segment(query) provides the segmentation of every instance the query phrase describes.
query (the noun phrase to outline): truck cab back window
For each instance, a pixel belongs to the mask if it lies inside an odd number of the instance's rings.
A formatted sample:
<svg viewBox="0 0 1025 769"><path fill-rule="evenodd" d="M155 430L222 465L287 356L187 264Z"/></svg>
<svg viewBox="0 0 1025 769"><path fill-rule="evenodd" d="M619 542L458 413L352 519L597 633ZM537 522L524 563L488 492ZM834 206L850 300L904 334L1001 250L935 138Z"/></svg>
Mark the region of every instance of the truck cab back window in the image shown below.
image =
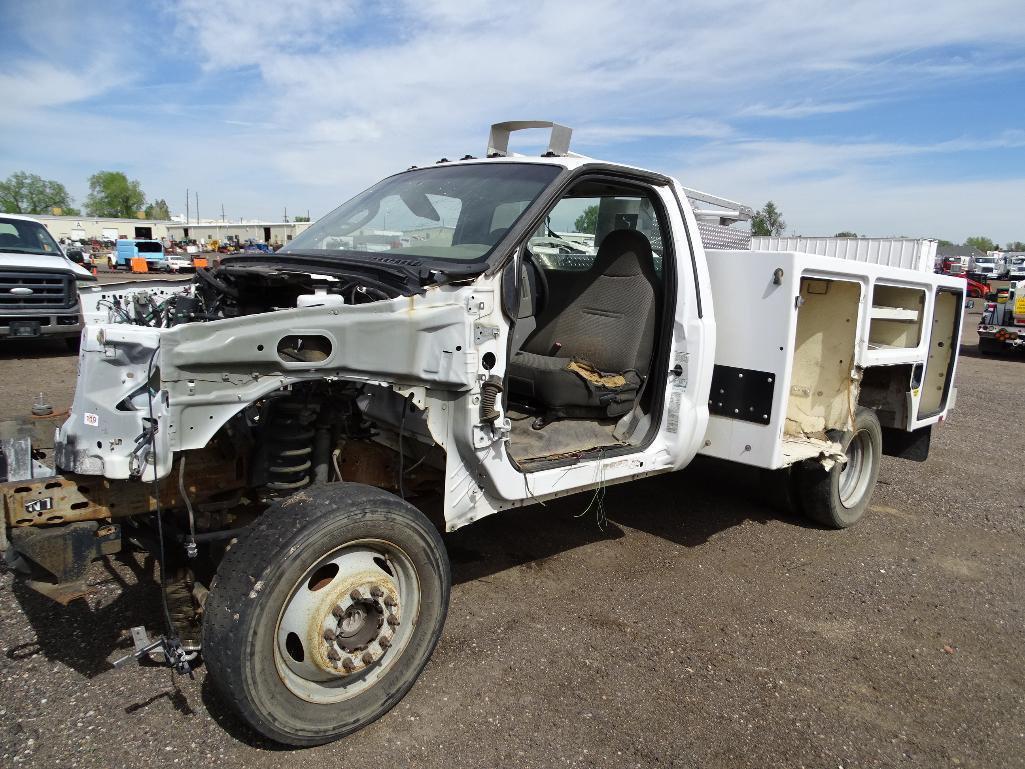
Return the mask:
<svg viewBox="0 0 1025 769"><path fill-rule="evenodd" d="M663 252L661 230L655 208L650 199L642 193L622 190L608 190L608 195L594 190L595 184L588 184L586 188L562 198L528 241L528 248L546 270L565 271L585 271L591 269L601 242L611 231L624 229L638 230L646 236L651 244L656 272L661 274Z"/></svg>

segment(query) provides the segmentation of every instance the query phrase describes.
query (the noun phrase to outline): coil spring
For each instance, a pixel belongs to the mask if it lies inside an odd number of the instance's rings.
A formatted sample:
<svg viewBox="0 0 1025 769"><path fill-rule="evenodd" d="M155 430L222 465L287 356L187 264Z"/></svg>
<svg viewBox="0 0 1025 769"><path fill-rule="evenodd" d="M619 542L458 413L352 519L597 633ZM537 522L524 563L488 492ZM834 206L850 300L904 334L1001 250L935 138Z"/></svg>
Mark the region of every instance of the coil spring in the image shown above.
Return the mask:
<svg viewBox="0 0 1025 769"><path fill-rule="evenodd" d="M500 412L496 408L497 399L499 395L503 390L502 379L496 375L491 375L481 386L481 395L480 410L482 422L493 422L500 416Z"/></svg>
<svg viewBox="0 0 1025 769"><path fill-rule="evenodd" d="M319 413L319 404L311 404L298 400L280 400L271 404L269 417L264 427L264 440L267 462L267 488L272 491L289 492L309 485L312 481L312 458L315 430L313 425Z"/></svg>

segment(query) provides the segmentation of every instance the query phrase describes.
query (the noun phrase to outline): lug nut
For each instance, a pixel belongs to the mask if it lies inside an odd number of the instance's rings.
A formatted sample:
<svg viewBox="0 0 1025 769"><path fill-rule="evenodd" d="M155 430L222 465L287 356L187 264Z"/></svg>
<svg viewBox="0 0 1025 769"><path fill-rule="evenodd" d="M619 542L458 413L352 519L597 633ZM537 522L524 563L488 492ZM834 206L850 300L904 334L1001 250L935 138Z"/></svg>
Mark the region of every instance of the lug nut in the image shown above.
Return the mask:
<svg viewBox="0 0 1025 769"><path fill-rule="evenodd" d="M383 602L386 606L390 608L396 606L396 601L390 595L384 598Z"/></svg>
<svg viewBox="0 0 1025 769"><path fill-rule="evenodd" d="M390 648L392 642L390 637L386 636L379 639L379 644L381 648L385 650Z"/></svg>
<svg viewBox="0 0 1025 769"><path fill-rule="evenodd" d="M364 652L361 658L365 665L370 665L373 661L373 657L370 652Z"/></svg>
<svg viewBox="0 0 1025 769"><path fill-rule="evenodd" d="M337 604L332 610L332 614L335 618L340 620L344 615L345 611L341 604Z"/></svg>
<svg viewBox="0 0 1025 769"><path fill-rule="evenodd" d="M362 594L359 589L355 589L350 592L349 596L352 601L358 601L362 599Z"/></svg>
<svg viewBox="0 0 1025 769"><path fill-rule="evenodd" d="M370 591L371 596L375 598L381 598L384 594L384 592L380 586L374 585Z"/></svg>
<svg viewBox="0 0 1025 769"><path fill-rule="evenodd" d="M335 640L336 634L334 630L329 628L324 630L323 636L324 640L328 642L332 642Z"/></svg>
<svg viewBox="0 0 1025 769"><path fill-rule="evenodd" d="M388 616L387 621L389 625L393 627L399 625L399 618L393 614Z"/></svg>
<svg viewBox="0 0 1025 769"><path fill-rule="evenodd" d="M328 651L327 656L330 660L335 661L339 660L341 658L339 652L333 647Z"/></svg>
<svg viewBox="0 0 1025 769"><path fill-rule="evenodd" d="M351 658L348 657L343 660L342 665L347 672L351 672L355 669L355 665Z"/></svg>

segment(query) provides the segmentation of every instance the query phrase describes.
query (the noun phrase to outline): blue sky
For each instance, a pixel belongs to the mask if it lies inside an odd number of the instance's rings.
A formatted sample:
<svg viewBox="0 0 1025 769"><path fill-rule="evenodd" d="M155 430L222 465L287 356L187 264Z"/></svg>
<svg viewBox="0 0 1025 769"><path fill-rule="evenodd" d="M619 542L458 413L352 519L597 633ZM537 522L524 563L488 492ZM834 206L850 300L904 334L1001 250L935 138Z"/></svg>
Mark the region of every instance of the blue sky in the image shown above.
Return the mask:
<svg viewBox="0 0 1025 769"><path fill-rule="evenodd" d="M1025 8L1021 0L866 2L755 2L728 0L712 3L616 1L487 3L479 0L397 0L379 3L263 0L132 2L0 2L0 178L20 169L62 181L80 204L91 172L119 169L140 180L149 198L166 198L175 213L184 209L185 189L199 190L201 215L280 218L283 212L323 214L379 177L412 165L482 151L491 121L548 118L574 127L575 151L672 173L685 184L759 206L771 197L782 208L790 234L830 234L843 229L876 236L901 234L952 239L981 233L1001 241L1025 239Z"/></svg>

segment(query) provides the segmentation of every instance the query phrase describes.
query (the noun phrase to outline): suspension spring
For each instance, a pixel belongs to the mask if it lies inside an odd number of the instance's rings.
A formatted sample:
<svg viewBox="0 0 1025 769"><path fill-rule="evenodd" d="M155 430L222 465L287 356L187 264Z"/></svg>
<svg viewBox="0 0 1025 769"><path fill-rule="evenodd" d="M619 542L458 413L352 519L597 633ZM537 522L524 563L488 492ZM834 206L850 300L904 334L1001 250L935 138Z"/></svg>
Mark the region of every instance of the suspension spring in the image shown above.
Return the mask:
<svg viewBox="0 0 1025 769"><path fill-rule="evenodd" d="M497 400L503 389L502 379L496 375L491 375L481 386L480 418L482 422L489 422L493 423L500 415L496 407Z"/></svg>
<svg viewBox="0 0 1025 769"><path fill-rule="evenodd" d="M312 483L312 459L315 431L314 425L319 413L319 404L294 398L274 401L269 404L270 413L264 426L263 438L267 465L267 489L278 492L290 492L304 487Z"/></svg>

